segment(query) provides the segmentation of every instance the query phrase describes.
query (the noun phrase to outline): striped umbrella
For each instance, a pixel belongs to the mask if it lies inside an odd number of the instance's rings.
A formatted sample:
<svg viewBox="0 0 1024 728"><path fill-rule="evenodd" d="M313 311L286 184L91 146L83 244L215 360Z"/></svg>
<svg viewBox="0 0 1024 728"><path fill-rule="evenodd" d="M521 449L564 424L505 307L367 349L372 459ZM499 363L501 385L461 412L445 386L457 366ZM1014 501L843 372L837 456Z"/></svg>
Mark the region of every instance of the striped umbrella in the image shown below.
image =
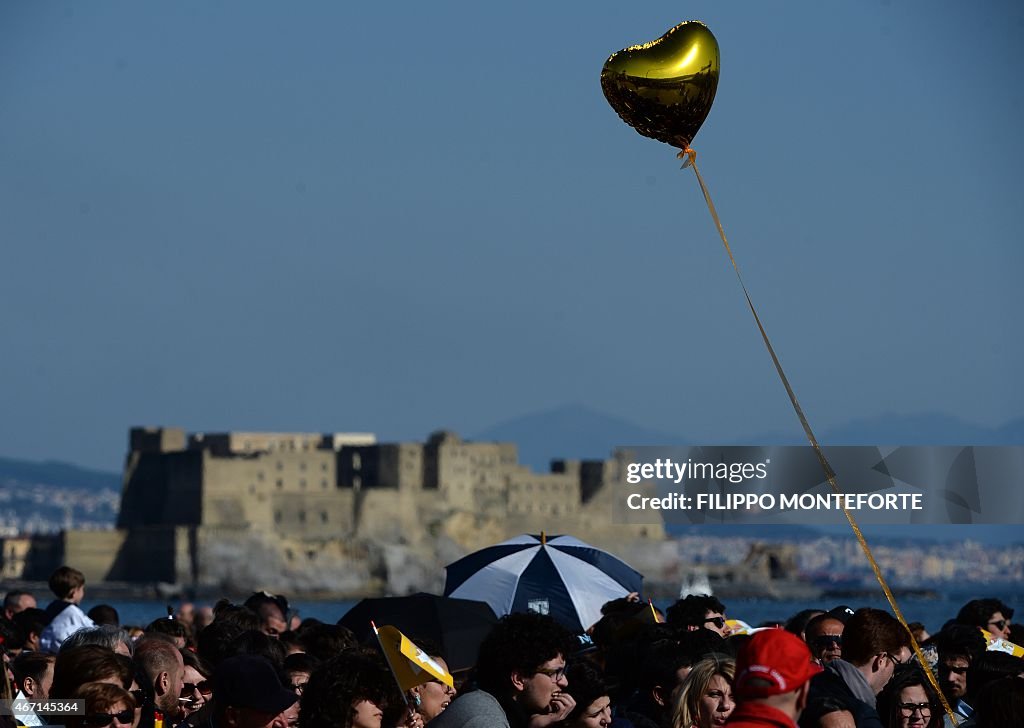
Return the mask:
<svg viewBox="0 0 1024 728"><path fill-rule="evenodd" d="M512 612L532 611L550 615L574 632L582 632L601 618L600 607L608 601L641 591L643 576L619 559L570 536L559 535L548 538L542 535L522 535L470 554L446 567L447 574L444 595L487 602L499 617Z"/></svg>

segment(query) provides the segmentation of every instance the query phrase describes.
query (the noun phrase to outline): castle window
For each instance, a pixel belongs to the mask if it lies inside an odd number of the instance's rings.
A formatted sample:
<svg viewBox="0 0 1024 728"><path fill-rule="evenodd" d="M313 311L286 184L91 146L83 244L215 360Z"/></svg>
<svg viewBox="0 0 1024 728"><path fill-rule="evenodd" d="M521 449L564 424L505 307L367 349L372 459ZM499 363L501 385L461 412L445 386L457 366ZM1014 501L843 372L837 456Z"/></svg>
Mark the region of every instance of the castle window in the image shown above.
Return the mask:
<svg viewBox="0 0 1024 728"><path fill-rule="evenodd" d="M328 521L328 516L327 512L323 511L320 513L321 521L322 523L326 524Z"/></svg>
<svg viewBox="0 0 1024 728"><path fill-rule="evenodd" d="M281 461L277 461L276 464L276 469L279 471L283 470L283 464Z"/></svg>
<svg viewBox="0 0 1024 728"><path fill-rule="evenodd" d="M327 479L322 479L321 481L321 485L322 489L327 489L328 485L328 483Z"/></svg>
<svg viewBox="0 0 1024 728"><path fill-rule="evenodd" d="M300 523L305 523L306 521L306 514L304 510L300 510L298 513L298 519Z"/></svg>
<svg viewBox="0 0 1024 728"><path fill-rule="evenodd" d="M307 465L304 461L300 463L300 469L301 471L305 471L307 469Z"/></svg>
<svg viewBox="0 0 1024 728"><path fill-rule="evenodd" d="M249 491L250 495L255 494L256 490L255 485L250 483L249 487Z"/></svg>
<svg viewBox="0 0 1024 728"><path fill-rule="evenodd" d="M300 479L299 482L300 488L305 488L306 486L306 481L303 477L303 479Z"/></svg>
<svg viewBox="0 0 1024 728"><path fill-rule="evenodd" d="M275 523L279 525L282 521L282 515L281 511L275 511L274 515L274 519Z"/></svg>
<svg viewBox="0 0 1024 728"><path fill-rule="evenodd" d="M280 477L276 480L276 484L277 488L282 488L283 486L283 481Z"/></svg>
<svg viewBox="0 0 1024 728"><path fill-rule="evenodd" d="M325 462L321 464L321 469L323 472L327 472L328 468L328 464Z"/></svg>
<svg viewBox="0 0 1024 728"><path fill-rule="evenodd" d="M258 471L257 474L257 480L262 482L264 479L264 475L263 471Z"/></svg>

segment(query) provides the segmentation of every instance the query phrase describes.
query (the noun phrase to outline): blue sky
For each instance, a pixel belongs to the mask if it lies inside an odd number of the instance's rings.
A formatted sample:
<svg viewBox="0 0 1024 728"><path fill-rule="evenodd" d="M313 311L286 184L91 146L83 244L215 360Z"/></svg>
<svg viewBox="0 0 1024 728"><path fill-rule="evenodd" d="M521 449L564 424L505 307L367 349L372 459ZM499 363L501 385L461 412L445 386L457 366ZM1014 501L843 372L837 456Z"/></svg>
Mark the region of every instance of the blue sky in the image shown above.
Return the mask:
<svg viewBox="0 0 1024 728"><path fill-rule="evenodd" d="M131 424L172 424L192 429L372 430L386 437L418 438L441 425L469 434L509 418L571 401L707 444L797 426L690 173L680 172L672 148L636 135L606 104L597 79L606 56L622 47L655 38L680 20L703 19L720 41L723 68L716 102L693 145L752 294L813 425L820 429L883 413L940 412L992 427L1024 414L1021 201L1024 6L1006 1L966 5L948 0L823 3L814 0L570 3L106 2L4 2L0 17L0 455L119 469Z"/></svg>

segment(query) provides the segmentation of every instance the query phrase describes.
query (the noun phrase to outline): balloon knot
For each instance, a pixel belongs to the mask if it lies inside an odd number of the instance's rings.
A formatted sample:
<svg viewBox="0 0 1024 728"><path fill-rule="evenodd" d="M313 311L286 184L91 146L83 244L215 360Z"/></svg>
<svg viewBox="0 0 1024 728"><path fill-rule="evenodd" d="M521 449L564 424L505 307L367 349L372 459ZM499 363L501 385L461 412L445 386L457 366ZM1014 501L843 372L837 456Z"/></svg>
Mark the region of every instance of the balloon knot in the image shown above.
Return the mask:
<svg viewBox="0 0 1024 728"><path fill-rule="evenodd" d="M681 169L684 169L692 165L695 165L696 157L696 151L687 146L677 154L677 159L684 159L684 163L682 164Z"/></svg>

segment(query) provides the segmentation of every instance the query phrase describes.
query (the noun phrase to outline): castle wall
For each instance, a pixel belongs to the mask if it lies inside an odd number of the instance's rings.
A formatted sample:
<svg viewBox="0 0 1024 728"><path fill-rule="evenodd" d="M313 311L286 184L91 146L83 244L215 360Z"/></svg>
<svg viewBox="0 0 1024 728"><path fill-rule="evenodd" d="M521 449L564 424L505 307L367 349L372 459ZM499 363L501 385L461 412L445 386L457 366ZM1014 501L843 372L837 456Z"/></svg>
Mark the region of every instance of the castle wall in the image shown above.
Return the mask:
<svg viewBox="0 0 1024 728"><path fill-rule="evenodd" d="M116 579L115 566L118 556L125 542L126 532L121 530L89 531L69 530L64 533L64 553L74 555L74 566L84 574L87 581L100 581Z"/></svg>
<svg viewBox="0 0 1024 728"><path fill-rule="evenodd" d="M117 524L121 528L132 526L173 523L186 524L197 524L201 522L202 464L202 453L189 451L171 452L133 451L127 456L121 503Z"/></svg>

